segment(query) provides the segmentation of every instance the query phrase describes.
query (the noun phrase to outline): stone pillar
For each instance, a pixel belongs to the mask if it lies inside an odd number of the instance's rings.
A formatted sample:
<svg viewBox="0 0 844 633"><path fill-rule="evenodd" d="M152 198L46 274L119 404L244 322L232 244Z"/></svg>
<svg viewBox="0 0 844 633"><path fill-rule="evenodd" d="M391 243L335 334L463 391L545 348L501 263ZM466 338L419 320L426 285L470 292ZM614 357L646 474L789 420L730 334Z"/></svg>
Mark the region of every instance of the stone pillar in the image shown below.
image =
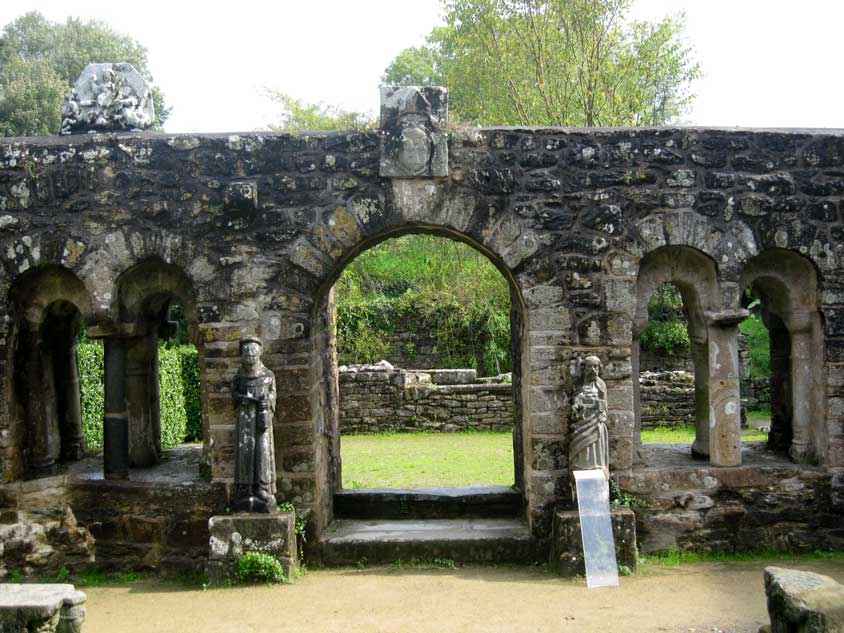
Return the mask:
<svg viewBox="0 0 844 633"><path fill-rule="evenodd" d="M126 400L126 356L127 352L125 339L110 336L104 339L105 392L104 403L104 475L106 479L128 479L129 459L129 441L128 414Z"/></svg>
<svg viewBox="0 0 844 633"><path fill-rule="evenodd" d="M691 448L691 453L694 458L703 459L708 459L710 455L710 395L709 382L710 378L709 351L706 338L690 336L690 344L694 368L694 399L695 421L695 439Z"/></svg>
<svg viewBox="0 0 844 633"><path fill-rule="evenodd" d="M709 443L710 463L714 466L737 466L741 464L740 372L738 356L738 324L750 315L746 309L726 311L704 313L708 323L709 355Z"/></svg>
<svg viewBox="0 0 844 633"><path fill-rule="evenodd" d="M639 464L643 463L642 447L641 440L641 398L640 375L640 341L638 337L633 342L631 349L631 369L634 419L633 440L633 464Z"/></svg>
<svg viewBox="0 0 844 633"><path fill-rule="evenodd" d="M158 373L158 350L156 333L126 339L126 392L129 434L129 465L133 467L147 467L158 463L161 455L160 404Z"/></svg>
<svg viewBox="0 0 844 633"><path fill-rule="evenodd" d="M813 393L813 368L815 364L812 354L812 341L811 320L808 313L792 314L788 324L791 336L790 374L792 394L792 441L788 453L790 458L797 463L810 463L815 457L811 439L810 427L813 416L813 405L816 399Z"/></svg>
<svg viewBox="0 0 844 633"><path fill-rule="evenodd" d="M40 324L29 323L24 326L21 336L25 367L23 387L21 393L24 403L28 441L28 451L27 468L31 476L46 476L54 473L55 464L60 456L61 440L56 410L56 399L52 371L52 359L49 346L45 344Z"/></svg>
<svg viewBox="0 0 844 633"><path fill-rule="evenodd" d="M61 452L64 459L77 460L83 456L85 448L81 402L81 395L77 357L77 340L75 336L71 336L68 340L63 341L63 345L54 358L55 365L56 389L61 419L60 429L61 433Z"/></svg>

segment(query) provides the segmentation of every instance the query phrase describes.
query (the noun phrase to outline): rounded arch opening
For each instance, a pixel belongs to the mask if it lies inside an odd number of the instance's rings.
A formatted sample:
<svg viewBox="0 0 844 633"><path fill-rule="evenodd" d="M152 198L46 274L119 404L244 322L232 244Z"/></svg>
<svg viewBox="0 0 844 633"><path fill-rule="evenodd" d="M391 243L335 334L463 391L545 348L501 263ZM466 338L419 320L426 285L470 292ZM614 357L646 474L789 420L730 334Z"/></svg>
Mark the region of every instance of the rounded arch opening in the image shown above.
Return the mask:
<svg viewBox="0 0 844 633"><path fill-rule="evenodd" d="M13 321L12 368L12 410L17 421L12 432L21 450L17 471L30 478L55 474L60 463L78 460L84 455L86 449L77 345L82 326L91 315L91 299L83 283L69 270L56 266L45 266L28 271L13 282L10 292Z"/></svg>
<svg viewBox="0 0 844 633"><path fill-rule="evenodd" d="M202 342L198 334L195 292L191 281L178 266L156 259L149 259L136 264L119 276L115 283L115 300L112 311L116 324L111 343L122 347L123 352L117 356L123 366L106 373L106 381L124 381L128 417L129 467L145 467L155 465L161 460L164 450L188 442L203 441L207 436L202 410L201 395L201 354Z"/></svg>
<svg viewBox="0 0 844 633"><path fill-rule="evenodd" d="M352 380L340 376L338 358L342 353L344 361L350 358L337 345L337 308L336 297L338 280L347 273L362 254L369 254L399 238L415 235L469 252L484 262L501 281L508 304L504 325L508 334L508 360L512 367L512 382L488 385L490 391L508 389L512 419L512 466L510 484L520 491L524 488L524 449L522 445L522 354L524 330L524 303L512 274L500 258L465 235L440 227L413 225L387 231L362 242L350 251L332 271L320 288L312 317L315 357L322 359L313 384L323 384L327 387L314 397L314 407L319 413L327 443L326 458L330 466L326 484L332 492L358 486L358 482L343 472L341 453L341 409L344 405L340 385ZM402 414L405 422L416 415L417 428L425 428L426 400L449 390L442 382L450 379L444 375L433 376L417 363L403 363L413 365L396 380L392 396L409 405ZM496 365L490 354L473 356L474 370L480 375L492 373ZM410 335L404 339L406 349L422 356L419 342ZM492 416L490 404L485 407L477 403L478 416ZM464 384L456 386L453 392L470 392L476 385ZM392 293L402 294L404 288L391 288ZM457 398L453 398L453 409L460 409ZM459 428L464 428L472 420L463 420ZM486 393L487 403L492 403L493 395ZM400 368L402 356L399 352L396 364Z"/></svg>
<svg viewBox="0 0 844 633"><path fill-rule="evenodd" d="M710 398L709 338L706 312L716 309L720 301L717 268L713 260L699 250L686 246L663 246L648 253L641 259L637 281L637 298L635 318L632 330L632 357L634 401L634 461L641 464L649 462L647 444L685 444L689 425L694 427L690 450L693 457L704 460L709 457ZM667 394L671 394L671 402L666 402Z"/></svg>
<svg viewBox="0 0 844 633"><path fill-rule="evenodd" d="M750 337L749 371L745 371L745 392L753 402L767 403L769 419L768 449L788 454L790 459L799 463L824 463L827 433L826 424L823 321L818 302L818 273L812 262L798 253L784 249L770 249L749 260L741 275L742 302L752 312L746 329Z"/></svg>

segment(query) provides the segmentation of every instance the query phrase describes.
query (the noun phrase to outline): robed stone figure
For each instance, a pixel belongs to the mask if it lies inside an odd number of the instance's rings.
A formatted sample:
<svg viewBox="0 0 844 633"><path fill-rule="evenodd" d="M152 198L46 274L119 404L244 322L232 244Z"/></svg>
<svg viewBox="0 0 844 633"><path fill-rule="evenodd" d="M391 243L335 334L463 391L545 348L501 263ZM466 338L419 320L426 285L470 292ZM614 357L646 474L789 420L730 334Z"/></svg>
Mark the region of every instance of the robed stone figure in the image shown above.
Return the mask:
<svg viewBox="0 0 844 633"><path fill-rule="evenodd" d="M595 356L589 356L584 360L583 373L583 382L574 399L572 410L572 437L569 452L569 467L571 471L580 470L602 469L608 478L608 469L609 453L607 423L607 390L605 382L600 378L601 360Z"/></svg>
<svg viewBox="0 0 844 633"><path fill-rule="evenodd" d="M272 424L276 401L276 383L274 374L261 363L262 343L258 338L247 337L240 341L241 366L235 377L233 393L237 412L236 429L235 487L232 511L239 512L271 513L276 511L275 463Z"/></svg>

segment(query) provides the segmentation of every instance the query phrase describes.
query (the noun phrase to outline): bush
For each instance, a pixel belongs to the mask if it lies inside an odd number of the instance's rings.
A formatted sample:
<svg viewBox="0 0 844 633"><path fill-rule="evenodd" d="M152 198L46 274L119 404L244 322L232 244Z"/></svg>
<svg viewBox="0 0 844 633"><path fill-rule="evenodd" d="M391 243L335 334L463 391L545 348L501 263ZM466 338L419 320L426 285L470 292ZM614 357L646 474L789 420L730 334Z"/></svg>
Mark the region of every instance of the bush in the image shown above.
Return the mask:
<svg viewBox="0 0 844 633"><path fill-rule="evenodd" d="M742 322L739 326L741 332L747 335L748 346L750 351L750 372L751 378L769 377L771 373L770 364L770 340L769 333L760 316L752 313L749 318Z"/></svg>
<svg viewBox="0 0 844 633"><path fill-rule="evenodd" d="M640 341L644 348L652 351L661 350L670 355L678 351L685 351L689 349L690 344L687 327L684 323L676 321L658 321L650 320L641 336Z"/></svg>
<svg viewBox="0 0 844 633"><path fill-rule="evenodd" d="M195 347L182 346L170 349L159 347L159 379L162 446L169 449L186 441L194 441L202 439L202 421L198 355ZM88 448L98 449L103 447L104 386L103 380L104 372L103 345L101 341L85 341L78 344L78 361L83 421L83 430Z"/></svg>
<svg viewBox="0 0 844 633"><path fill-rule="evenodd" d="M241 582L248 583L252 582L285 583L289 582L284 572L284 568L279 560L269 554L260 552L246 552L239 557L238 564L238 578Z"/></svg>
<svg viewBox="0 0 844 633"><path fill-rule="evenodd" d="M103 447L104 386L103 382L104 366L103 346L101 341L78 343L78 366L80 385L83 423L83 431L88 449L99 449Z"/></svg>
<svg viewBox="0 0 844 633"><path fill-rule="evenodd" d="M160 418L161 428L161 443L163 448L171 448L180 444L184 441L186 434L187 418L185 408L185 397L183 391L181 359L178 350L159 347Z"/></svg>
<svg viewBox="0 0 844 633"><path fill-rule="evenodd" d="M174 349L180 357L181 372L186 418L186 430L185 441L202 441L202 412L199 359L197 349L191 346L181 346Z"/></svg>

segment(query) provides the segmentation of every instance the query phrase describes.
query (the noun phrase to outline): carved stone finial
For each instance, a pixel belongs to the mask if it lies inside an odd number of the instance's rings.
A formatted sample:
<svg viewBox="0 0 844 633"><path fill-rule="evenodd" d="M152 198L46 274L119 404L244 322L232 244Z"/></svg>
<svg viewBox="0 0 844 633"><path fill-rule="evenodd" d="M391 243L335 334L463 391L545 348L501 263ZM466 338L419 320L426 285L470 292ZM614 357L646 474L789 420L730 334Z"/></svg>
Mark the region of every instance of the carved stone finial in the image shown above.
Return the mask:
<svg viewBox="0 0 844 633"><path fill-rule="evenodd" d="M381 86L381 125L382 135L380 175L384 177L443 177L448 175L448 159L447 136L445 128L447 121L447 89L443 87Z"/></svg>
<svg viewBox="0 0 844 633"><path fill-rule="evenodd" d="M77 79L73 89L62 107L62 121L61 134L66 135L76 132L130 130L141 130L151 126L155 116L152 95L146 80L128 63L93 63L87 65Z"/></svg>

